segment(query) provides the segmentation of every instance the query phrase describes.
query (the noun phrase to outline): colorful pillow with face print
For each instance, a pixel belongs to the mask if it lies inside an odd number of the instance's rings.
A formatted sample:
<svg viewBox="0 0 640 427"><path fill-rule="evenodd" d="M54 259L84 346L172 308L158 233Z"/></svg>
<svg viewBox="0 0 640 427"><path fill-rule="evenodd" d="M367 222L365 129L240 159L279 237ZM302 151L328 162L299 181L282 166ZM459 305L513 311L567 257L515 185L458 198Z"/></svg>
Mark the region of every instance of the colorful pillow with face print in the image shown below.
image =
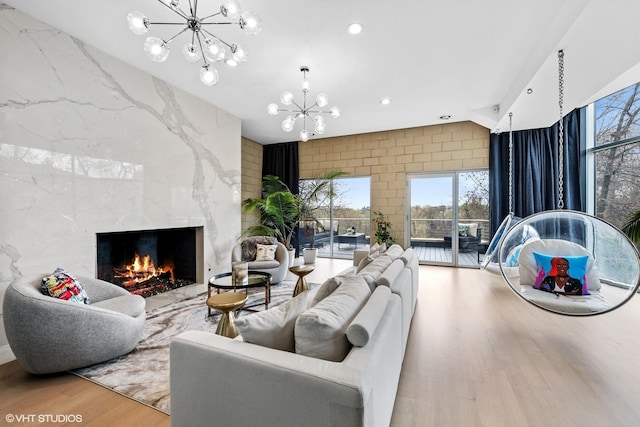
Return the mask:
<svg viewBox="0 0 640 427"><path fill-rule="evenodd" d="M559 293L567 295L589 295L586 272L589 256L554 256L533 252L536 264L537 272L534 288L548 292Z"/></svg>

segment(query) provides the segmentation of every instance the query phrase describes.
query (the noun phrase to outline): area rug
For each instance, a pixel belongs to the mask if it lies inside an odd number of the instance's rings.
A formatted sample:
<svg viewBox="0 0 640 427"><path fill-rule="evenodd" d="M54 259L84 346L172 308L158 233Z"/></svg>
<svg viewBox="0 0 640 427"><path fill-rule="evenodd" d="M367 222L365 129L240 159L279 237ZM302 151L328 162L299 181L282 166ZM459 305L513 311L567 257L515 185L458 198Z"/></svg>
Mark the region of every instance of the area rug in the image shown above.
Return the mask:
<svg viewBox="0 0 640 427"><path fill-rule="evenodd" d="M206 292L201 295L156 309L147 314L143 336L138 346L129 354L98 364L72 371L72 373L165 413L169 414L170 407L169 384L169 345L172 338L183 331L196 330L215 332L220 315L216 314L209 317L206 302ZM291 298L295 283L286 281L272 287L270 308L282 303ZM264 292L261 290L249 294L246 306L264 301ZM239 316L250 315L250 311L241 310ZM263 304L252 308L256 310L265 309Z"/></svg>

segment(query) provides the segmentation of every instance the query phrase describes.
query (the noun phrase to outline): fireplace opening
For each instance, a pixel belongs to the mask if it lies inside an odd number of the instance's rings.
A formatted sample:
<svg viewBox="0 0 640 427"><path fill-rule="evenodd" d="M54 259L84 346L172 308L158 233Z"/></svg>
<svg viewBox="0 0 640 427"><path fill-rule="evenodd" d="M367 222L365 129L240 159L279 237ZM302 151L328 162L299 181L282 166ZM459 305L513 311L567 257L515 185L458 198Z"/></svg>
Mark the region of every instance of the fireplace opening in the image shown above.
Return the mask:
<svg viewBox="0 0 640 427"><path fill-rule="evenodd" d="M198 282L201 251L202 227L188 227L187 228L165 229L102 233L97 233L97 278L119 285L132 293L147 297Z"/></svg>

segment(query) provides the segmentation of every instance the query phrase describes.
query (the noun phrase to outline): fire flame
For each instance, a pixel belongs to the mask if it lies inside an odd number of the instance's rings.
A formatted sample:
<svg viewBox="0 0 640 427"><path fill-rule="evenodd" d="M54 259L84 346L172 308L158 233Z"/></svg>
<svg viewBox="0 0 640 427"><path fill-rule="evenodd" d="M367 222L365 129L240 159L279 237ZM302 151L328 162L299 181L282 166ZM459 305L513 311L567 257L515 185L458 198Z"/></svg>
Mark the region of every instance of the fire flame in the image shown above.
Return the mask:
<svg viewBox="0 0 640 427"><path fill-rule="evenodd" d="M129 285L135 283L141 283L154 277L158 277L163 274L169 273L171 276L171 281L174 281L173 265L167 265L159 267L156 267L150 255L146 255L142 257L136 252L133 262L121 269L116 269L116 277L128 279L123 285Z"/></svg>

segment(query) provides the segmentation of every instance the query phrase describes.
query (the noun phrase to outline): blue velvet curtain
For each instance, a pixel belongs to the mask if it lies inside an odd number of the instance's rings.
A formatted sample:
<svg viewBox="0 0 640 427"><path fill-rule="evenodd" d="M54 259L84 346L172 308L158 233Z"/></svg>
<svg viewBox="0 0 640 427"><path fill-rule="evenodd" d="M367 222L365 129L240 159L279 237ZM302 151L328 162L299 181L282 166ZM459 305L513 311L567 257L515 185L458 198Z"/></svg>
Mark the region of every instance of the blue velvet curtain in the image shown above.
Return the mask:
<svg viewBox="0 0 640 427"><path fill-rule="evenodd" d="M522 218L532 214L558 208L558 122L549 128L517 131L513 131L513 213ZM564 208L569 210L584 211L585 205L584 198L585 190L583 186L586 178L584 140L581 136L584 132L584 113L580 110L575 110L564 117ZM490 228L492 237L502 221L510 212L508 193L509 187L509 132L490 135L489 171L490 207Z"/></svg>

